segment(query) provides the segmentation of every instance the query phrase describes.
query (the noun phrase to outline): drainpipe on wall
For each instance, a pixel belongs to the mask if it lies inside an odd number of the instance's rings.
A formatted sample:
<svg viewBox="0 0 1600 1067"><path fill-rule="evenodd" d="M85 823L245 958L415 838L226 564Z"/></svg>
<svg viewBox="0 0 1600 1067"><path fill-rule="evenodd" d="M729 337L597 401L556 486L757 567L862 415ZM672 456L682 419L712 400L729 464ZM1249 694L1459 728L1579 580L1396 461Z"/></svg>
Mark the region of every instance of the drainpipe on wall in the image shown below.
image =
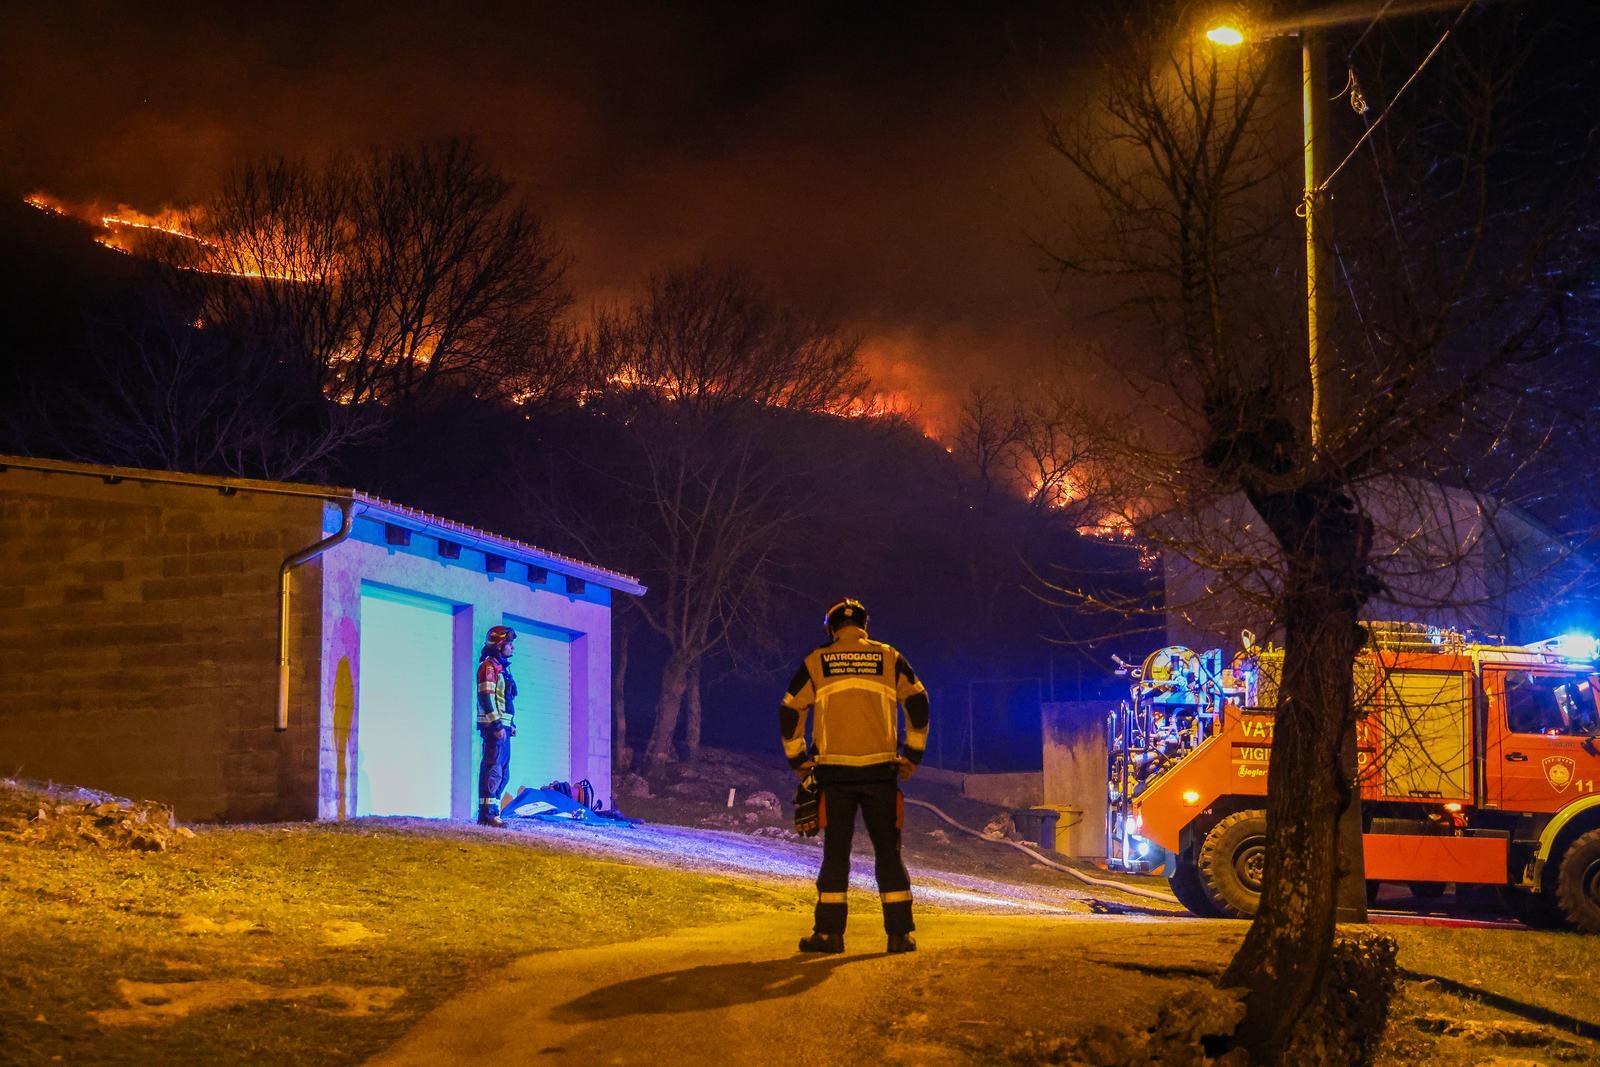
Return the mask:
<svg viewBox="0 0 1600 1067"><path fill-rule="evenodd" d="M357 506L351 500L338 500L342 518L340 529L330 536L286 558L280 566L279 638L278 645L279 673L277 691L277 707L276 730L282 732L288 730L288 717L290 664L289 651L291 570L316 557L347 539L352 533Z"/></svg>

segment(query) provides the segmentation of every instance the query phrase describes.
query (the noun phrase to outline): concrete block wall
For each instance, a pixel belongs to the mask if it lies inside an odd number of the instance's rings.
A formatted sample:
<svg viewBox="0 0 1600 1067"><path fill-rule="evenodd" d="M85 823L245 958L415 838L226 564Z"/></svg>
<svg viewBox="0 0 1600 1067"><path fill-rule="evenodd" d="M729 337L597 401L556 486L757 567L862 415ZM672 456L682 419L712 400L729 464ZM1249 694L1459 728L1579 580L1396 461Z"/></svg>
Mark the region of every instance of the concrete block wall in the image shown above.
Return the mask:
<svg viewBox="0 0 1600 1067"><path fill-rule="evenodd" d="M1041 772L1002 772L998 773L969 774L963 775L962 790L964 795L972 799L1002 807L1017 809L1033 807L1043 802L1043 782Z"/></svg>
<svg viewBox="0 0 1600 1067"><path fill-rule="evenodd" d="M243 491L225 496L214 487L107 481L76 473L42 473L12 468L0 473L0 774L68 782L170 803L185 820L253 820L314 817L317 764L314 731L275 732L278 567L283 558L320 538L324 501ZM292 690L307 695L291 716L301 724L315 723L320 577L313 563L297 573L293 660L299 665Z"/></svg>

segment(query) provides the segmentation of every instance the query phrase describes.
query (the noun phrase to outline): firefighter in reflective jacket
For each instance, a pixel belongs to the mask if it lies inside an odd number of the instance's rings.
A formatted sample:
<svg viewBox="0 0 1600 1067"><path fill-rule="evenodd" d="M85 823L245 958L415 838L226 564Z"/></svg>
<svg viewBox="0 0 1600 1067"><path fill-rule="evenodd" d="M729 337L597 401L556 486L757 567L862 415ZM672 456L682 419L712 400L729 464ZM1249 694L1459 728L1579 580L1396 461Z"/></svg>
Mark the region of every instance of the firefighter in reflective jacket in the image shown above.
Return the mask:
<svg viewBox="0 0 1600 1067"><path fill-rule="evenodd" d="M867 611L860 602L845 598L831 607L824 618L830 641L809 653L791 682L780 709L780 724L787 761L802 779L814 772L820 795L819 816L824 837L813 933L800 941L800 951L838 953L844 949L850 855L857 811L861 813L875 851L877 881L890 953L915 951L910 883L899 849L904 804L897 779L909 777L923 757L928 731L929 706L926 692L907 660L890 645L867 638ZM904 751L900 752L897 706L903 702L906 720ZM806 745L806 710L814 709L811 746Z"/></svg>
<svg viewBox="0 0 1600 1067"><path fill-rule="evenodd" d="M513 654L516 632L509 627L498 625L490 628L481 651L477 674L477 726L482 739L482 750L479 773L479 804L478 823L502 828L505 824L499 817L501 792L509 778L510 739L515 736L514 707L517 688L509 669L509 661Z"/></svg>

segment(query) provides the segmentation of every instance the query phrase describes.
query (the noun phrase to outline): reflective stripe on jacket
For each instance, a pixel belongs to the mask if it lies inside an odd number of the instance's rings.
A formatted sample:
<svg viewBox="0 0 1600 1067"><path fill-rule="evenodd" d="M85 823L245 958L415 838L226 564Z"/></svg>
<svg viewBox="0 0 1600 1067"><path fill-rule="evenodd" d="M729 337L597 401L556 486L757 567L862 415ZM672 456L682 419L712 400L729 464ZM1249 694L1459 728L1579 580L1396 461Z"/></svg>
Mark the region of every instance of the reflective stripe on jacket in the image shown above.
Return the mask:
<svg viewBox="0 0 1600 1067"><path fill-rule="evenodd" d="M818 764L860 768L894 761L898 754L898 704L925 693L925 689L904 657L889 644L870 640L859 627L844 627L831 642L812 651L796 673L782 702L795 715L783 715L784 751L793 766L804 761L806 754L805 728L807 707L813 708L812 736ZM919 761L926 745L927 719L923 713L915 723L908 714L906 741L908 755Z"/></svg>
<svg viewBox="0 0 1600 1067"><path fill-rule="evenodd" d="M514 699L516 688L505 659L492 653L480 659L477 672L477 725L482 726L514 726Z"/></svg>

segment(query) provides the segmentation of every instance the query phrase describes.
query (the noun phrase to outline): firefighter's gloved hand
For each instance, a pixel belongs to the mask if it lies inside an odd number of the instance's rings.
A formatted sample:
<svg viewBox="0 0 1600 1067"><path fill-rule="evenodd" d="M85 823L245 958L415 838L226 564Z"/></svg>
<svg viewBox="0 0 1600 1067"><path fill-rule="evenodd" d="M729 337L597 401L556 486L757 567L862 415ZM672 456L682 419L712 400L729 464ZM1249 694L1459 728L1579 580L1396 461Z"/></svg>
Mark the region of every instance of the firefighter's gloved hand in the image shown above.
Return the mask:
<svg viewBox="0 0 1600 1067"><path fill-rule="evenodd" d="M493 737L498 740L508 737L506 728L502 725L496 725L493 730Z"/></svg>
<svg viewBox="0 0 1600 1067"><path fill-rule="evenodd" d="M897 766L898 775L901 780L905 780L911 778L916 769L916 764L902 756L897 756L894 761Z"/></svg>
<svg viewBox="0 0 1600 1067"><path fill-rule="evenodd" d="M514 725L509 725L505 727L507 737L515 737L517 732Z"/></svg>
<svg viewBox="0 0 1600 1067"><path fill-rule="evenodd" d="M808 760L793 769L798 778L803 780L814 772L816 765L814 761Z"/></svg>

